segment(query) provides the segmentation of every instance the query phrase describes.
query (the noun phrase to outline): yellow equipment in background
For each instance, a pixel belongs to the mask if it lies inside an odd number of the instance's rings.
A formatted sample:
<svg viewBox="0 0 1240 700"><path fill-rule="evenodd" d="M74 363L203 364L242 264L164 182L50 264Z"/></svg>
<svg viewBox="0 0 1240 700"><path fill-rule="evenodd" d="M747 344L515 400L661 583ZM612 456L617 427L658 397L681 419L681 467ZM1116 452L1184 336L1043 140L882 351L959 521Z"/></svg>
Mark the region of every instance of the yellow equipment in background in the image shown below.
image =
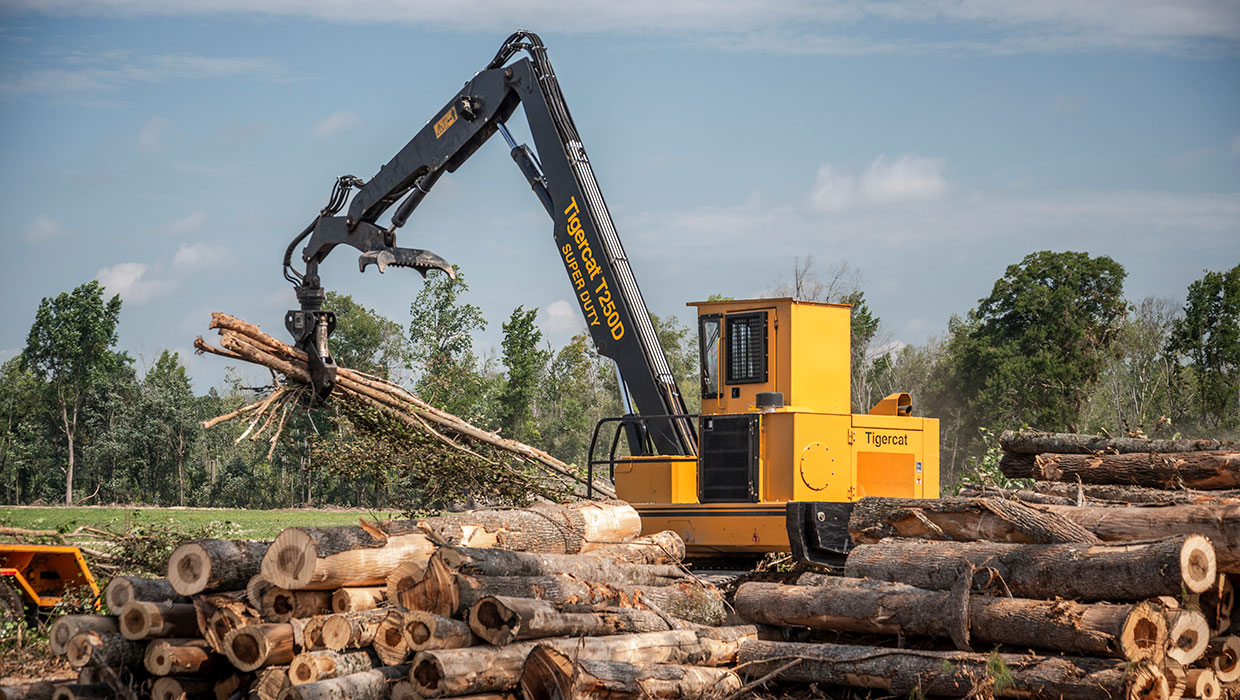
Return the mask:
<svg viewBox="0 0 1240 700"><path fill-rule="evenodd" d="M613 465L616 493L640 512L646 534L668 529L678 532L696 557L793 551L803 559L824 564L823 554L841 554L848 549L847 518L852 502L867 495L935 499L939 493L939 428L937 419L912 417L909 393L890 394L865 414L851 414L850 305L810 302L784 298L690 303L697 308L702 372L702 409L698 420L699 456L614 457L604 461ZM642 417L630 416L614 421L641 421Z"/></svg>
<svg viewBox="0 0 1240 700"><path fill-rule="evenodd" d="M0 614L13 617L30 617L40 609L53 607L71 588L88 587L95 598L99 597L99 589L79 548L73 546L0 543Z"/></svg>

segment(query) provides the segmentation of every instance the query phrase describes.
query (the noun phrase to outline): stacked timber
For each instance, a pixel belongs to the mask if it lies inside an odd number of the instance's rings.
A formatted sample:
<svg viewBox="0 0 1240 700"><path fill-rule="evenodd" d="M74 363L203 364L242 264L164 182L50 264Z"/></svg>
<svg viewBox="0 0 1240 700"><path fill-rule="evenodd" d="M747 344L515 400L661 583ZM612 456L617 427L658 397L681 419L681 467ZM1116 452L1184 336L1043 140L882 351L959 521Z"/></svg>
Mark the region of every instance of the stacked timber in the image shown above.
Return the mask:
<svg viewBox="0 0 1240 700"><path fill-rule="evenodd" d="M364 700L415 695L425 698L493 693L515 697L524 683L550 693L568 683L597 683L599 688L658 689L663 698L678 687L687 698L708 684L735 690L740 679L724 666L734 664L742 640L757 638L755 627L723 627L727 613L722 594L685 573L683 541L671 531L643 537L637 513L627 504L590 502L455 514L414 521L365 522L349 527L289 527L271 542L201 540L178 547L169 558L167 579L116 578L105 595L114 614L62 616L49 631L53 649L81 671L76 683L50 689L66 697L333 699Z"/></svg>

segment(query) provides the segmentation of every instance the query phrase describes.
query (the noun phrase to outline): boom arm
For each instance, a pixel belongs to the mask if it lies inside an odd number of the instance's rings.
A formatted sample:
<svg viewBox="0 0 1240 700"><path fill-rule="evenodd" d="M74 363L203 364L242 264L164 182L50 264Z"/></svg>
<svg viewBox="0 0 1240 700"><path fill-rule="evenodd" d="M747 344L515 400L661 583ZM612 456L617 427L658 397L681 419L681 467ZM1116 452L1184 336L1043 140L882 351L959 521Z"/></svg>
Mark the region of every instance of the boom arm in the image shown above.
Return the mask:
<svg viewBox="0 0 1240 700"><path fill-rule="evenodd" d="M554 239L599 354L614 360L638 412L649 416L685 414L686 408L575 127L540 38L529 32L512 34L486 69L476 74L449 103L354 195L346 216L334 216L331 205L314 221L303 257L309 274L334 246L344 242L364 251L359 263L364 271L367 264L411 266L425 274L428 269L452 270L441 258L425 251L395 248L395 230L404 224L444 171L453 172L498 130L506 137L513 157L554 222ZM658 455L697 455L696 432L686 418L648 420L648 437ZM523 107L537 150L537 157L526 145L517 145L504 125L519 104ZM403 197L385 231L374 222ZM630 442L634 454L646 454L645 439ZM530 56L505 65L517 52L525 50Z"/></svg>

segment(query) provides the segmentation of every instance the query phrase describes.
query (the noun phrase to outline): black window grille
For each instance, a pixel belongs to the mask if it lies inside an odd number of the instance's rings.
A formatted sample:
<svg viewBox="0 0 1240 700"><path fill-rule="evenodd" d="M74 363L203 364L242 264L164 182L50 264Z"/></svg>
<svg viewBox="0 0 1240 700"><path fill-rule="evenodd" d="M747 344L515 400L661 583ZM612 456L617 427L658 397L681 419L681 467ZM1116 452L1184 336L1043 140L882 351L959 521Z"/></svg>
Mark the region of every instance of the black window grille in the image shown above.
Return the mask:
<svg viewBox="0 0 1240 700"><path fill-rule="evenodd" d="M726 316L726 339L728 351L726 366L726 379L728 384L762 383L767 381L767 312L754 312L742 314L730 314Z"/></svg>

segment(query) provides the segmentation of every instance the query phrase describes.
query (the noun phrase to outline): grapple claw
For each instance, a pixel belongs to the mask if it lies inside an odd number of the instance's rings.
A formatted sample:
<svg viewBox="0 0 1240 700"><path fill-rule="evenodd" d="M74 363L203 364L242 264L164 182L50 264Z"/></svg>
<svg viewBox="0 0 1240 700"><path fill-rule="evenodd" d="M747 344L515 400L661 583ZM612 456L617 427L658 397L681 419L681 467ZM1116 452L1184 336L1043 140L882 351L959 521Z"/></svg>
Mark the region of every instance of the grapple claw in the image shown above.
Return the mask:
<svg viewBox="0 0 1240 700"><path fill-rule="evenodd" d="M447 273L451 278L455 278L455 274L451 264L435 253L425 250L394 247L388 247L364 252L359 258L359 268L363 272L370 263L376 265L382 274L387 266L414 268L424 277L431 270L438 269Z"/></svg>

